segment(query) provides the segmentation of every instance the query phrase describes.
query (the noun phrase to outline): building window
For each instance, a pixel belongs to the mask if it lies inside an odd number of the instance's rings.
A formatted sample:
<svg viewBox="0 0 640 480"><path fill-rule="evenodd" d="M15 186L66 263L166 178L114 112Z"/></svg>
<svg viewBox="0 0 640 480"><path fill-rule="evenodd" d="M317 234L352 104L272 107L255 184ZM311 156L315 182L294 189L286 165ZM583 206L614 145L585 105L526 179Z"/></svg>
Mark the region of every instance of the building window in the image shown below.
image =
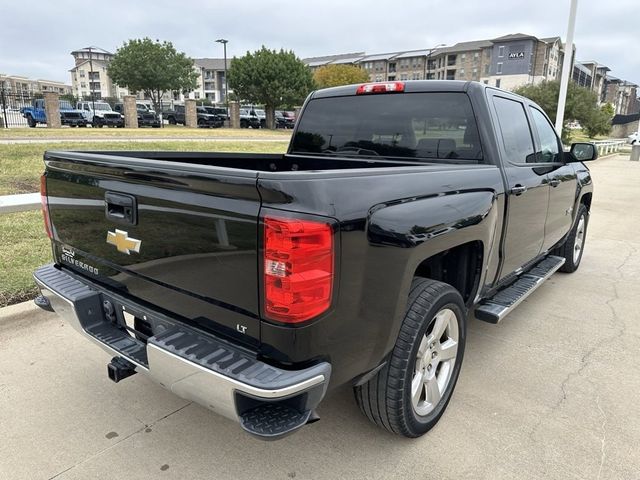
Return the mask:
<svg viewBox="0 0 640 480"><path fill-rule="evenodd" d="M389 72L392 73L396 72L396 64L395 62L393 63L389 63ZM401 62L401 68L402 66L402 60Z"/></svg>
<svg viewBox="0 0 640 480"><path fill-rule="evenodd" d="M474 59L478 59L479 57L479 52L475 52L474 55Z"/></svg>
<svg viewBox="0 0 640 480"><path fill-rule="evenodd" d="M431 59L429 59L427 63L427 70L434 70L436 65L436 61Z"/></svg>
<svg viewBox="0 0 640 480"><path fill-rule="evenodd" d="M406 73L401 73L400 78L401 81L405 81L408 80L408 74Z"/></svg>
<svg viewBox="0 0 640 480"><path fill-rule="evenodd" d="M503 64L502 62L499 62L497 63L496 74L502 74L502 70Z"/></svg>
<svg viewBox="0 0 640 480"><path fill-rule="evenodd" d="M484 67L484 74L487 75L490 73L490 65L488 64L487 63Z"/></svg>
<svg viewBox="0 0 640 480"><path fill-rule="evenodd" d="M460 68L462 69L459 69L459 75L462 77L464 77L465 72L464 68Z"/></svg>
<svg viewBox="0 0 640 480"><path fill-rule="evenodd" d="M454 66L456 63L457 59L457 55L448 55L447 60L447 66Z"/></svg>
<svg viewBox="0 0 640 480"><path fill-rule="evenodd" d="M382 81L382 76L380 75L376 75L375 77L375 81L378 82Z"/></svg>
<svg viewBox="0 0 640 480"><path fill-rule="evenodd" d="M456 71L454 70L447 70L446 73L446 79L449 80L453 80L455 79L455 75Z"/></svg>
<svg viewBox="0 0 640 480"><path fill-rule="evenodd" d="M428 80L433 80L435 78L435 74L433 73L427 73L426 78Z"/></svg>
<svg viewBox="0 0 640 480"><path fill-rule="evenodd" d="M414 72L412 80L413 79L414 80L420 80L421 78L421 74L419 73L415 73Z"/></svg>
<svg viewBox="0 0 640 480"><path fill-rule="evenodd" d="M499 88L500 88L501 80L502 79L496 79L495 84L496 87Z"/></svg>
<svg viewBox="0 0 640 480"><path fill-rule="evenodd" d="M499 46L498 53L498 57L504 57L505 46Z"/></svg>
<svg viewBox="0 0 640 480"><path fill-rule="evenodd" d="M396 80L396 76L394 75L389 75L387 80L390 81L394 81Z"/></svg>
<svg viewBox="0 0 640 480"><path fill-rule="evenodd" d="M83 78L85 77L85 71L83 70L82 69L79 73L80 77Z"/></svg>
<svg viewBox="0 0 640 480"><path fill-rule="evenodd" d="M461 60L465 60L466 56L467 55L463 53L462 55L461 53Z"/></svg>

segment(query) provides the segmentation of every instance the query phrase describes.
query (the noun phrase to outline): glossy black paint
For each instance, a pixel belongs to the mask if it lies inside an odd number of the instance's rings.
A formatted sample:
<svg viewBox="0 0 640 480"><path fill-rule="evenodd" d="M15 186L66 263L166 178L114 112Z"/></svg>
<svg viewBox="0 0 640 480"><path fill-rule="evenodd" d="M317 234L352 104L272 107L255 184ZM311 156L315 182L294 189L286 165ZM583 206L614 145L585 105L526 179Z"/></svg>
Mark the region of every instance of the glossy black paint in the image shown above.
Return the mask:
<svg viewBox="0 0 640 480"><path fill-rule="evenodd" d="M428 81L407 83L407 91L466 91L476 116L485 161L484 165L430 164L337 156L139 152L51 152L46 155L50 210L55 232L54 248L57 262L104 285L210 330L251 346L264 359L289 369L323 360L332 363L332 386L347 383L381 364L394 345L403 316L411 278L431 259L457 248L468 248L479 260L467 300L469 307L508 281L514 272L544 254L568 233L580 202L590 203L592 184L588 169L581 163L518 165L511 162L502 147L490 98L495 90L476 83ZM332 307L320 317L293 328L261 319L262 219L267 213L288 216L322 216L334 224L336 239L336 276ZM104 195L108 190L137 197L139 224L126 228L130 236L141 239L144 257L124 256L105 243L106 232L118 226L104 216ZM62 260L62 246L72 246L81 262L101 268L98 276ZM215 230L215 218L233 225L226 250ZM315 92L310 98L356 94L354 85ZM517 184L527 185L527 191L518 195L510 191ZM248 326L246 334L237 333L237 325ZM528 100L502 92L526 105ZM539 144L536 132L532 129L534 141Z"/></svg>

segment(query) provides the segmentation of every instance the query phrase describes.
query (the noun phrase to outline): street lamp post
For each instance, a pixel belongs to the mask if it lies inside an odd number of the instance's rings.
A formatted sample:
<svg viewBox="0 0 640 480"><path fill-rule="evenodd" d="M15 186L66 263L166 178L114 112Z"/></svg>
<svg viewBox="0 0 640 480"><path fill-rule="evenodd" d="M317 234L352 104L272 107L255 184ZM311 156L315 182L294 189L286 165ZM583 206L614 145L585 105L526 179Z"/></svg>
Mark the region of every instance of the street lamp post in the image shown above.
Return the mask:
<svg viewBox="0 0 640 480"><path fill-rule="evenodd" d="M427 79L429 70L429 63L432 53L438 48L442 46L445 46L445 44L439 44L434 47L430 49L428 54L427 56L425 68L425 80Z"/></svg>
<svg viewBox="0 0 640 480"><path fill-rule="evenodd" d="M86 47L89 52L89 61L90 65L89 80L89 85L92 103L92 114L95 115L95 99L93 83L93 75L92 52L92 48L94 47L89 46L91 47ZM93 118L92 117L91 122L92 127L94 126L93 122Z"/></svg>
<svg viewBox="0 0 640 480"><path fill-rule="evenodd" d="M564 118L564 114L569 78L571 77L573 50L573 39L574 35L577 6L577 0L571 0L567 34L562 71L555 126L558 135L562 134Z"/></svg>
<svg viewBox="0 0 640 480"><path fill-rule="evenodd" d="M224 68L225 90L225 104L227 112L227 116L229 117L229 110L228 93L228 89L227 66L227 57L226 48L228 41L227 39L219 39L215 42L223 44L224 52Z"/></svg>

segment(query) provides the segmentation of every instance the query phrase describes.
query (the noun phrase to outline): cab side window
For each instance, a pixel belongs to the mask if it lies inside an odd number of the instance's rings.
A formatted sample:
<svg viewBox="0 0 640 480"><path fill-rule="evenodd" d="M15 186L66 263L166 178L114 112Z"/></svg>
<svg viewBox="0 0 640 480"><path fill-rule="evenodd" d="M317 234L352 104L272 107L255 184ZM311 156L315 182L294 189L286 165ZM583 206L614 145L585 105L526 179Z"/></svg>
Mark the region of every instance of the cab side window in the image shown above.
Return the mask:
<svg viewBox="0 0 640 480"><path fill-rule="evenodd" d="M540 144L540 148L537 154L538 158L538 162L550 163L555 162L560 162L560 149L555 131L543 113L534 107L529 107L538 133Z"/></svg>
<svg viewBox="0 0 640 480"><path fill-rule="evenodd" d="M529 124L523 104L517 101L494 95L493 100L496 110L504 147L509 160L513 163L536 163L536 157L534 151L533 141Z"/></svg>

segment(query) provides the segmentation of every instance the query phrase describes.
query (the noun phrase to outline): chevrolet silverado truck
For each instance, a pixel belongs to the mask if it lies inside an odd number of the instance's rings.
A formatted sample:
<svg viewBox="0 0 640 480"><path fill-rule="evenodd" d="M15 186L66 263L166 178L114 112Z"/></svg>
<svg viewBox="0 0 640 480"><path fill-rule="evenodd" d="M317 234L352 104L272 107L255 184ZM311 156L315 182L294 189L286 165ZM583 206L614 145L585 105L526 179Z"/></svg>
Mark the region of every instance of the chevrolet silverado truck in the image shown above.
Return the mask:
<svg viewBox="0 0 640 480"><path fill-rule="evenodd" d="M66 100L59 100L59 106L61 125L75 127L86 127L87 123L81 111L75 110L70 102ZM39 124L46 124L47 123L44 99L34 99L30 107L25 107L20 110L23 116L27 121L28 127L35 128Z"/></svg>
<svg viewBox="0 0 640 480"><path fill-rule="evenodd" d="M556 271L574 272L582 260L593 190L590 172L583 162L598 157L593 144L573 144L567 152L541 107L520 96L475 82L443 81L410 81L343 86L312 92L305 103L286 154L50 151L44 154L46 169L40 184L45 226L52 243L54 263L40 268L33 274L42 294L37 302L58 312L69 324L108 353L107 374L116 382L140 371L174 393L238 422L245 431L264 439L276 439L318 419L316 409L329 389L349 384L363 413L378 426L407 437L419 437L435 425L447 407L463 363L468 319L497 323Z"/></svg>

